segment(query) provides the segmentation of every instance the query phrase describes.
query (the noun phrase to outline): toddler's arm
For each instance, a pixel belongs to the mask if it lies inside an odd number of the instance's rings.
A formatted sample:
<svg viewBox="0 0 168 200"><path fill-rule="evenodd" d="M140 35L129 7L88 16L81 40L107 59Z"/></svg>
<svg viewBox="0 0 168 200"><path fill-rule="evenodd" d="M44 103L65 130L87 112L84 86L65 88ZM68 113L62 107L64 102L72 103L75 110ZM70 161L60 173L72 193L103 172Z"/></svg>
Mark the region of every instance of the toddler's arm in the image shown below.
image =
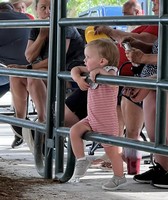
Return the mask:
<svg viewBox="0 0 168 200"><path fill-rule="evenodd" d="M81 75L83 74L81 73L88 73L88 71L86 67L78 66L73 68L72 67L71 74L72 78L78 85L81 90L87 90L89 87L89 85L85 80L86 77Z"/></svg>
<svg viewBox="0 0 168 200"><path fill-rule="evenodd" d="M103 68L97 68L91 71L90 73L90 77L93 82L96 82L96 77L98 74L101 75L111 75L115 76L118 75L118 71L117 67L111 66L106 66Z"/></svg>

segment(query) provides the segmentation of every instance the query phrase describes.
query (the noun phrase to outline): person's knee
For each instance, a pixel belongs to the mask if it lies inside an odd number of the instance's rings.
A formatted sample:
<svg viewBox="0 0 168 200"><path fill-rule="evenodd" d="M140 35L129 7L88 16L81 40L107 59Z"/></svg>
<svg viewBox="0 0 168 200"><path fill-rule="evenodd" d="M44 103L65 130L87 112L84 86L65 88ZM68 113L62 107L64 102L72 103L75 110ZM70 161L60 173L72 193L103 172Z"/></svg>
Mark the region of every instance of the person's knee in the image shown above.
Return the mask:
<svg viewBox="0 0 168 200"><path fill-rule="evenodd" d="M73 125L70 129L70 139L73 140L76 138L76 127L74 126Z"/></svg>
<svg viewBox="0 0 168 200"><path fill-rule="evenodd" d="M137 129L133 127L130 129L126 129L126 136L127 138L138 139L140 135L140 131L142 130L138 129Z"/></svg>
<svg viewBox="0 0 168 200"><path fill-rule="evenodd" d="M27 86L28 90L29 90L36 85L37 80L35 79L28 79L28 83Z"/></svg>

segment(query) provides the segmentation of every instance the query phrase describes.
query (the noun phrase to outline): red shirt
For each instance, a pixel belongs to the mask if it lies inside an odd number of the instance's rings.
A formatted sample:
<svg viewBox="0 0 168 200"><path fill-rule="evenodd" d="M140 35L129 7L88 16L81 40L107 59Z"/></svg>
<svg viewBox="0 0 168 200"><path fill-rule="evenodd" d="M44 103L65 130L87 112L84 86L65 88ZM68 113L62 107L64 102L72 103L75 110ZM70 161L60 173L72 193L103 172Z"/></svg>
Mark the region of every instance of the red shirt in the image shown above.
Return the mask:
<svg viewBox="0 0 168 200"><path fill-rule="evenodd" d="M31 19L34 20L35 19L34 16L28 13L25 14Z"/></svg>
<svg viewBox="0 0 168 200"><path fill-rule="evenodd" d="M146 32L156 36L158 36L158 26L140 26L138 27L132 31L130 32L133 33L139 33L139 34L143 32ZM118 44L118 46L120 54L119 69L122 65L123 64L129 60L126 57L124 48L119 45L121 44ZM130 63L129 65L125 65L122 69L121 75L128 76L132 76L133 74L133 72L131 70L132 65Z"/></svg>

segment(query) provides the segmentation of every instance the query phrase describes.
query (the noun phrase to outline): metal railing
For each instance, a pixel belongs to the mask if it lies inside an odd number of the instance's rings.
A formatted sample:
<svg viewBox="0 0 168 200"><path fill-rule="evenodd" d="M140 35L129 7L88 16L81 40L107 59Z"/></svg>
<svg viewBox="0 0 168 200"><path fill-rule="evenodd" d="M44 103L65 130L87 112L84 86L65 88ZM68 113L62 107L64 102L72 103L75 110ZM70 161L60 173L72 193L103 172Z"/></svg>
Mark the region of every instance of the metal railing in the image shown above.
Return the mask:
<svg viewBox="0 0 168 200"><path fill-rule="evenodd" d="M74 155L73 155L69 140L68 139L67 156L66 164L64 157L64 147L65 137L69 137L69 129L64 126L64 110L65 88L65 80L71 80L70 74L65 71L65 26L97 25L101 24L108 25L126 25L157 24L159 25L159 44L158 75L157 80L145 79L140 79L133 77L124 77L98 76L96 81L100 83L105 83L128 86L140 87L144 87L157 90L157 99L156 132L155 130L156 139L155 143L137 141L125 138L104 135L97 133L86 133L83 138L87 140L105 143L134 148L145 151L167 155L168 153L168 148L165 144L165 129L166 121L165 117L166 99L165 90L168 91L168 68L166 67L168 64L167 56L168 48L168 42L166 42L168 37L168 8L166 0L161 1L160 17L152 16L128 17L86 18L66 18L66 0L51 0L51 17L50 22L43 20L27 21L0 21L0 28L41 27L46 27L50 26L50 36L48 73L31 70L0 69L0 74L7 75L48 79L47 110L47 117L45 125L29 121L14 118L8 116L0 115L0 121L6 123L21 126L36 130L35 143L35 154L34 154L37 171L45 178L54 178L61 182L65 182L69 180L73 173L75 161ZM43 158L41 136L45 133L45 156ZM57 105L55 107L55 101L57 101ZM53 173L54 166L56 171ZM161 109L164 112L160 112ZM65 163L66 165L64 170Z"/></svg>
<svg viewBox="0 0 168 200"><path fill-rule="evenodd" d="M64 45L64 38L62 38L63 33L66 26L73 26L96 25L143 25L145 24L154 25L158 24L159 28L159 52L158 71L158 75L157 80L145 79L140 79L133 77L114 77L98 76L96 80L99 83L107 83L128 86L140 87L144 87L152 89L156 89L157 97L157 107L156 124L155 143L147 142L142 142L125 138L104 135L99 133L87 133L82 137L86 140L89 140L98 142L111 144L135 148L137 149L155 153L160 153L164 155L168 155L168 148L165 144L165 129L166 121L165 116L166 100L164 91L168 89L168 72L166 67L168 63L166 53L168 49L168 43L165 42L167 37L168 13L167 1L161 1L160 10L160 16L140 16L132 18L133 17L115 17L85 18L66 18L65 9L66 5L66 1L58 1L58 7L62 9L57 10L57 17L58 22L57 27L58 33L57 40L58 49L61 49L62 45ZM64 66L59 59L64 61L64 57L61 56L64 55L64 49L62 49L61 54L57 58L57 86L56 88L58 101L57 104L57 115L59 116L54 133L58 138L58 136L63 137L69 134L69 129L63 126L63 116L59 114L63 113L63 107L62 100L64 97L64 91L60 87L65 80L71 80L70 74L66 72L64 68L59 66ZM55 175L59 179L64 182L66 175L62 168L55 171ZM63 152L59 151L59 156ZM164 110L164 112L159 112L160 110ZM58 158L55 162L59 162ZM163 37L164 39L164 46L163 43ZM60 40L62 42L60 45Z"/></svg>

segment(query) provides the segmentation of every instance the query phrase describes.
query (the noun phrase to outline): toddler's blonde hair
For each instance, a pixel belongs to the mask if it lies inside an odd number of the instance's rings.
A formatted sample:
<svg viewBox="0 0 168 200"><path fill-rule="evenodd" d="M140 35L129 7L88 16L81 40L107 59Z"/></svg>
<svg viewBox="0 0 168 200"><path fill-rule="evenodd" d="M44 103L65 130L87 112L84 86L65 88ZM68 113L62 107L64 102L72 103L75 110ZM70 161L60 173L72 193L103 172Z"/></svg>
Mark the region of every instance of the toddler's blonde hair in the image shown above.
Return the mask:
<svg viewBox="0 0 168 200"><path fill-rule="evenodd" d="M103 38L101 39L94 40L85 45L87 46L85 47L88 47L95 46L98 51L99 55L104 58L107 59L109 67L110 66L114 66L118 67L119 61L119 52L118 48L114 42L110 39L106 38L108 39Z"/></svg>

